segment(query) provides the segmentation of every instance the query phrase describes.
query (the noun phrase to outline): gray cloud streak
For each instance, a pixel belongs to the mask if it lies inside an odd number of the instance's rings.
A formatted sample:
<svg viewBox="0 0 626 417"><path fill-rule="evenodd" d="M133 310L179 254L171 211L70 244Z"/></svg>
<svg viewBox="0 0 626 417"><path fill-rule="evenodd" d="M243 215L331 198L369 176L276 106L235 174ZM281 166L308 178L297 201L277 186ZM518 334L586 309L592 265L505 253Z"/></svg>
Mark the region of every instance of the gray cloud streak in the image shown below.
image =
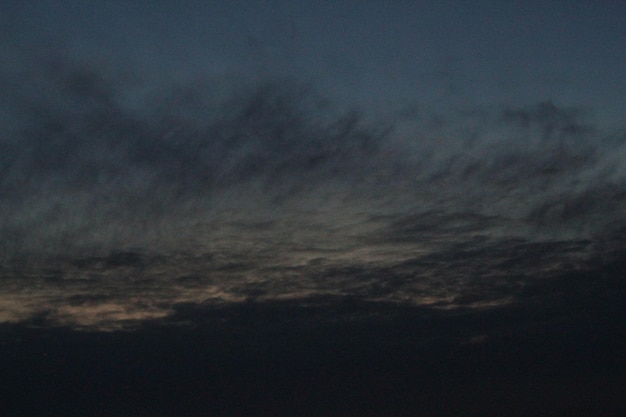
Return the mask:
<svg viewBox="0 0 626 417"><path fill-rule="evenodd" d="M62 251L72 247L72 241L114 249L116 244L145 245L155 238L165 242L186 222L191 234L196 220L221 222L234 211L257 214L265 209L277 217L301 216L333 200L340 210L392 216L423 215L425 228L433 223L427 213L454 217L463 212L498 220L489 225L507 229L506 233L524 233L523 228L545 235L586 236L610 225L623 223L625 174L619 157L626 150L624 137L609 137L585 119L581 112L546 102L531 107L482 109L446 114L417 114L403 122L378 115L340 111L310 87L287 79L226 83L213 80L169 86L143 84L131 70L110 65L108 70L77 59L53 56L44 60L18 64L17 68L4 64L2 85L11 86L3 99L0 181L3 236L5 249L39 250L56 246ZM132 235L153 236L143 242Z"/></svg>
<svg viewBox="0 0 626 417"><path fill-rule="evenodd" d="M144 79L130 68L113 64L97 65L82 59L53 55L45 59L3 63L1 84L9 87L1 101L0 219L3 289L7 301L0 309L4 322L36 317L42 322L111 328L172 315L174 305L320 297L357 297L364 300L413 304L438 309L502 307L525 299L528 286L535 286L536 280L590 269L589 260L604 253L621 253L626 209L626 175L620 159L626 149L626 137L604 133L580 111L546 101L532 106L477 108L442 113L414 107L398 115L344 109L316 91L313 84L286 78L208 78L167 83ZM40 285L41 304L19 295L33 283Z"/></svg>

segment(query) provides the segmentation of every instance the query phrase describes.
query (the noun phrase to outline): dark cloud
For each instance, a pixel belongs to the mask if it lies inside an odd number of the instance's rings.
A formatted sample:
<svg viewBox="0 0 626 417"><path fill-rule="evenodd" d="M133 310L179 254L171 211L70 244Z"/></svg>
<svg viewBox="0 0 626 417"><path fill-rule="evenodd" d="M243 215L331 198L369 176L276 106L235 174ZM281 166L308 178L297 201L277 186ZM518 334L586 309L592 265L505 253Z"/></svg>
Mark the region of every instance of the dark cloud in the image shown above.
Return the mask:
<svg viewBox="0 0 626 417"><path fill-rule="evenodd" d="M228 99L211 98L211 87L197 91L191 86L173 89L165 87L153 93L141 105L131 108L124 101L125 90L134 86L110 81L102 71L81 62L62 60L19 82L38 84L43 94L19 91L22 104L14 113L25 114L19 124L3 141L2 189L4 213L20 211L22 216L5 216L4 229L18 239L24 230L51 229L50 234L87 235L97 233L103 222L113 229L127 227L136 229L142 220L156 224L161 218L194 217L194 210L212 210L216 201L243 188L259 189L256 194L242 195L231 204L241 205L242 200L281 198L313 189L324 183L348 181L353 184L380 163L375 159L386 131L365 126L361 116L355 112L336 116L309 88L290 81L275 81L239 88ZM75 226L68 217L90 221ZM252 204L243 203L244 210Z"/></svg>
<svg viewBox="0 0 626 417"><path fill-rule="evenodd" d="M602 233L624 227L623 173L618 159L626 143L594 126L584 112L545 101L532 106L479 108L429 114L424 110L401 119L341 108L315 91L314 85L286 78L217 80L212 78L156 83L111 60L105 65L58 54L39 59L33 68L16 61L29 77L16 77L13 66L4 64L2 82L13 86L2 100L4 112L0 174L3 275L47 284L57 319L64 324L75 312L61 312L65 297L58 292L74 281L68 296L84 297L83 279L108 283L97 292L121 297L123 307L113 305L93 306L90 316L139 318L143 303L121 295L145 290L159 300L147 306L148 316L171 313L167 304L183 300L266 300L278 297L306 297L316 294L352 295L372 300L410 300L442 309L513 304L530 280L579 268L597 247L609 245ZM8 316L13 320L43 311L32 304ZM204 288L196 297L189 291Z"/></svg>
<svg viewBox="0 0 626 417"><path fill-rule="evenodd" d="M112 250L124 240L139 246L172 233L165 225L199 218L198 212L215 214L234 207L238 210L297 201L315 208L329 199L354 200L348 210L364 210L359 204L420 213L402 215L431 217L421 224L431 229L438 216L468 216L468 227L485 227L479 217L529 222L531 226L548 230L578 226L576 233L593 231L620 217L622 199L619 189L624 180L608 149L623 152L623 141L609 143L576 109L561 109L549 101L532 107L491 112L483 110L448 115L434 128L415 119L411 133L382 120L357 112L340 112L306 85L285 79L225 86L210 80L199 84L140 87L137 81L123 80L119 71L79 60L54 56L20 80L2 102L9 113L4 125L2 179L4 234L13 237L12 246L30 249L40 241L65 249L73 240L97 247L99 242ZM131 237L143 233L145 241ZM462 205L467 214L458 214ZM141 223L151 223L150 231Z"/></svg>
<svg viewBox="0 0 626 417"><path fill-rule="evenodd" d="M276 181L288 174L299 176L306 172L354 168L354 162L376 151L381 135L363 126L358 112L335 116L309 88L288 80L271 81L230 91L232 97L225 100L211 97L218 84L205 86L185 85L166 86L151 95L137 108L129 108L123 101L126 89L133 89L139 94L135 86L109 82L101 69L93 68L82 62L64 61L20 83L43 84L44 94L27 94L21 109L29 116L16 136L10 136L3 141L9 155L18 160L24 176L34 177L53 175L63 181L60 185L91 187L137 170L162 185L172 181L178 188L195 187L209 188L267 177Z"/></svg>

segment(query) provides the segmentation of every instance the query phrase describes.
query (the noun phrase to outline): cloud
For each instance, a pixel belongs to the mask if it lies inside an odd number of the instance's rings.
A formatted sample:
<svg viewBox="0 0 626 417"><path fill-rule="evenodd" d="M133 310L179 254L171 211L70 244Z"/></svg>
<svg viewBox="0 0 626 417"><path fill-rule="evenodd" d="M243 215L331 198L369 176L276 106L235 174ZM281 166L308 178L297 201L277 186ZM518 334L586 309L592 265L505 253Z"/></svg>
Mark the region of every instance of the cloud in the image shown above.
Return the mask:
<svg viewBox="0 0 626 417"><path fill-rule="evenodd" d="M3 213L19 213L4 218L3 230L27 249L34 241L58 238L63 235L89 243L78 235L115 239L115 235L124 227L134 231L116 239L122 242L133 234L153 232L141 230L141 223L146 222L157 229L154 234L168 234L157 226L220 208L232 209L234 204L245 210L251 206L250 200L280 199L314 189L324 183L354 182L379 163L373 158L379 151L385 132L365 126L361 116L354 112L336 116L309 88L290 81L271 81L231 91L229 99L211 99L211 87L196 92L192 86L163 87L139 104L127 105L124 98L133 86L114 80L115 76L88 64L55 57L53 63L27 78L17 80L20 85L35 84L44 94L17 90L19 106L10 109L18 128L5 126L8 134L2 142L3 158L0 187L4 197ZM34 232L38 235L30 239L26 234Z"/></svg>
<svg viewBox="0 0 626 417"><path fill-rule="evenodd" d="M165 256L134 253L118 253L103 257L52 259L15 265L3 270L2 298L11 302L2 303L3 322L31 321L36 317L38 326L68 326L87 329L133 329L145 322L157 318L165 323L194 324L177 317L177 306L186 306L199 314L197 320L203 321L200 313L203 308L218 308L245 303L263 304L281 302L304 306L344 300L414 307L422 311L455 311L463 316L476 312L535 306L542 309L557 303L564 312L568 311L558 289L580 285L582 295L588 285L596 294L588 304L614 305L615 299L610 295L621 291L618 268L623 256L623 245L617 232L614 237L604 239L554 242L535 242L519 239L476 239L472 241L443 239L426 250L416 251L414 243L407 247L396 242L368 243L384 253L380 258L345 256L340 248L304 262L293 262L298 258L288 251L277 255L257 252L239 255L233 251L200 255L185 253L170 253ZM593 283L588 277L599 277ZM384 256L386 249L393 256Z"/></svg>
<svg viewBox="0 0 626 417"><path fill-rule="evenodd" d="M395 137L388 124L378 127L358 113L337 114L311 88L289 81L271 81L241 88L219 103L209 100L210 90L167 90L138 107L130 108L118 100L122 87L105 81L106 76L79 63L57 64L42 77L50 94L44 103L30 103L29 120L2 143L5 159L2 180L5 213L21 213L5 218L4 230L27 249L35 240L55 239L62 248L75 238L93 245L100 239L110 248L141 233L147 242L169 235L184 222L219 218L225 210L246 210L291 203L316 207L338 198L348 211L363 211L366 204L379 213L434 213L424 224L430 228L438 215L459 217L458 206L469 206L467 216L524 221L537 228L549 222L552 229L575 222L583 227L602 218L618 216L623 200L615 189L622 177L606 179L613 162L602 158L606 151L593 141L602 139L594 129L580 124L573 110L560 110L548 102L528 110L506 110L500 115L472 114L469 122L461 117L449 119L435 129L416 129L410 137ZM593 202L598 192L613 201L600 206ZM38 231L32 239L25 237L25 230ZM571 203L561 203L564 194Z"/></svg>
<svg viewBox="0 0 626 417"><path fill-rule="evenodd" d="M531 280L579 269L598 248L617 252L623 243L603 236L607 230L622 230L626 222L623 189L626 177L617 157L626 151L624 137L609 136L593 124L584 112L548 101L529 106L485 107L439 113L422 110L401 117L340 108L310 84L291 79L207 78L157 82L113 61L102 64L75 57L55 55L2 64L0 83L13 86L2 99L0 181L2 275L25 282L2 291L13 295L18 287L42 280L44 297L52 306L50 320L70 322L82 307L91 309L94 317L165 317L176 303L263 301L318 296L356 296L365 300L404 302L441 309L484 308L514 304ZM14 321L40 311L33 305L4 308L7 320ZM89 293L106 298L60 311L61 305ZM123 295L139 291L156 298L149 308Z"/></svg>

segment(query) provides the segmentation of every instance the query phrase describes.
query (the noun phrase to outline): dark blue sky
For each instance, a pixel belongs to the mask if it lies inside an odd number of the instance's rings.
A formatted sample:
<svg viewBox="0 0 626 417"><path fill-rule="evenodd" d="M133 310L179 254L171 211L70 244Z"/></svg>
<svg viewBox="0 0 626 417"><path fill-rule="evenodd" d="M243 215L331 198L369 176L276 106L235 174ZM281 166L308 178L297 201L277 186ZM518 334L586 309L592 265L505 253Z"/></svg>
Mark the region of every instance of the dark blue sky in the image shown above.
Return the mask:
<svg viewBox="0 0 626 417"><path fill-rule="evenodd" d="M625 117L622 98L626 95L624 50L626 35L623 22L624 4L618 1L590 2L553 1L549 2L469 2L457 1L425 2L291 2L271 1L243 2L131 2L4 2L3 29L6 47L12 44L19 49L66 49L67 54L99 60L113 58L148 77L190 76L199 77L239 74L254 77L282 74L313 82L334 98L377 109L403 105L441 106L526 105L551 99L560 105L581 107L592 112L599 121L618 128Z"/></svg>
<svg viewBox="0 0 626 417"><path fill-rule="evenodd" d="M12 386L10 408L13 416L52 415L260 415L479 415L547 415L626 411L619 393L626 376L623 358L626 238L626 77L626 5L622 2L447 1L433 2L251 2L1 1L0 10L0 320L3 376Z"/></svg>

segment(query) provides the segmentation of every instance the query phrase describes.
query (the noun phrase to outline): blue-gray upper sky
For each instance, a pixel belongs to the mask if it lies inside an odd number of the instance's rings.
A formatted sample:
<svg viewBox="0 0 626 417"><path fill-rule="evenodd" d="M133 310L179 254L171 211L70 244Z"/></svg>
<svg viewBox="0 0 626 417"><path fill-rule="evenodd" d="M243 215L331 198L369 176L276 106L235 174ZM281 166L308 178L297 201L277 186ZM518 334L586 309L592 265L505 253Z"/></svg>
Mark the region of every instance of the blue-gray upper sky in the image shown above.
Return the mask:
<svg viewBox="0 0 626 417"><path fill-rule="evenodd" d="M441 1L437 2L405 1L386 2L380 1L303 2L273 1L176 2L66 1L4 1L2 17L3 46L42 52L63 49L71 55L94 60L114 59L146 77L202 77L235 74L257 77L282 74L313 82L326 93L331 91L335 97L365 106L416 104L425 106L526 105L553 99L557 104L587 108L601 121L619 127L625 116L622 98L626 95L624 47L626 43L626 30L623 23L624 3L617 1L583 2L560 1L492 2Z"/></svg>

